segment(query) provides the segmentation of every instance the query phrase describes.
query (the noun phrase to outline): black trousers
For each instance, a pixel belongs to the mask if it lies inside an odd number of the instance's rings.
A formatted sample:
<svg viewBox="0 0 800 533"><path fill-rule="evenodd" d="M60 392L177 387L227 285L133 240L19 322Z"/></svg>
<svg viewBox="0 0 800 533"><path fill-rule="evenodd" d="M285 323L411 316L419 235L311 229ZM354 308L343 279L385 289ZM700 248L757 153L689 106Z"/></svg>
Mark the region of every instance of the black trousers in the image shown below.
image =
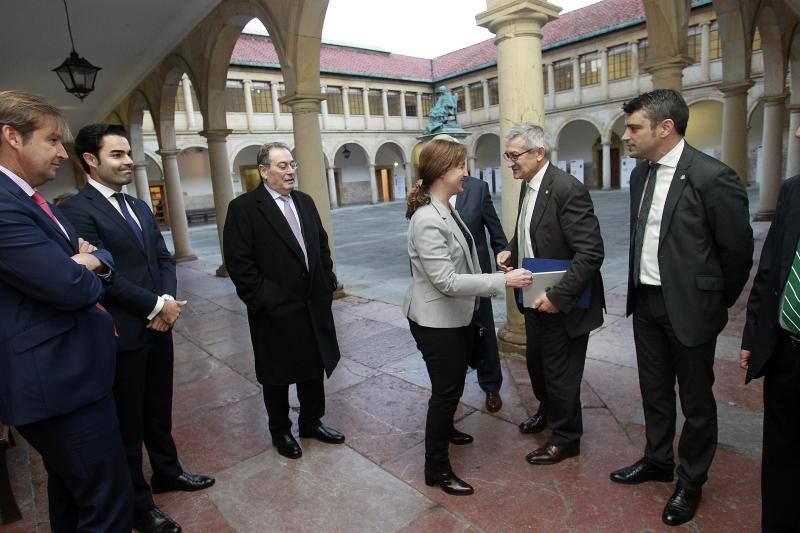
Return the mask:
<svg viewBox="0 0 800 533"><path fill-rule="evenodd" d="M642 286L638 287L633 321L633 327L640 385L644 411L646 436L645 458L658 467L669 470L675 467L673 444L676 422L675 383L677 379L682 411L686 419L682 429L678 447L679 463L677 471L680 485L689 488L698 488L704 484L715 453L717 441L717 410L713 393L714 373L713 369L716 339L698 346L690 347L681 344L675 335L666 312L663 296L660 287Z"/></svg>
<svg viewBox="0 0 800 533"><path fill-rule="evenodd" d="M421 326L409 319L410 329L426 364L432 387L426 419L425 436L425 471L436 474L450 470L449 453L449 441L453 431L453 418L464 389L468 356L472 345L473 327L469 326L456 328L433 328Z"/></svg>
<svg viewBox="0 0 800 533"><path fill-rule="evenodd" d="M134 488L135 498L135 511L140 514L154 507L152 492L142 472L142 443L146 446L154 476L176 478L183 470L178 460L176 447L171 434L172 419L173 371L174 356L171 334L152 335L152 341L142 348L134 351L118 352L114 390L114 394L120 430Z"/></svg>
<svg viewBox="0 0 800 533"><path fill-rule="evenodd" d="M490 298L480 298L480 302L477 317L480 324L486 328L485 344L486 348L482 364L477 368L478 384L484 392L498 392L501 387L503 378L498 349L492 306Z"/></svg>
<svg viewBox="0 0 800 533"><path fill-rule="evenodd" d="M534 394L540 403L539 414L543 415L552 431L549 443L562 447L575 447L579 445L583 430L580 394L581 384L588 342L588 333L571 339L564 326L562 316L557 313L547 313L529 309L524 314L527 339L526 360Z"/></svg>
<svg viewBox="0 0 800 533"><path fill-rule="evenodd" d="M129 533L132 527L133 515L133 491L117 423L113 398L109 397L64 415L16 427L18 431L42 457L48 476L48 494L50 525L53 533L82 532L94 531Z"/></svg>
<svg viewBox="0 0 800 533"><path fill-rule="evenodd" d="M776 351L767 364L764 383L764 415L762 461L762 528L765 533L780 533L800 531L800 467L800 348L794 348L785 334L780 332Z"/></svg>
<svg viewBox="0 0 800 533"><path fill-rule="evenodd" d="M299 423L300 431L317 427L325 412L325 400L323 376L314 379L297 383L297 393L300 404ZM292 424L289 415L290 408L288 395L290 385L263 386L264 401L268 416L268 426L272 436L276 437L290 432Z"/></svg>

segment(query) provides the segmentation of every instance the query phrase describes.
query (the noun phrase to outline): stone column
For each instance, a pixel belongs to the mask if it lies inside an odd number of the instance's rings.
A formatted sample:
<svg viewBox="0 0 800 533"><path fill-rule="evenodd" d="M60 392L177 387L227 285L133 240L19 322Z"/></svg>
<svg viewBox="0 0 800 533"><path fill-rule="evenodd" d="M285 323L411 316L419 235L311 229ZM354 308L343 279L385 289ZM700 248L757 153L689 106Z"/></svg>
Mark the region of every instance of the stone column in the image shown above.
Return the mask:
<svg viewBox="0 0 800 533"><path fill-rule="evenodd" d="M188 226L183 199L183 195L177 159L180 150L170 149L163 149L156 152L161 156L164 172L165 191L169 218L173 242L174 252L173 258L177 262L191 261L197 259L191 247L188 237Z"/></svg>
<svg viewBox="0 0 800 533"><path fill-rule="evenodd" d="M470 176L478 177L477 176L476 161L476 157L468 157L468 172Z"/></svg>
<svg viewBox="0 0 800 533"><path fill-rule="evenodd" d="M321 102L321 111L322 129L327 130L328 128L328 111L327 100L323 99ZM322 95L326 95L327 91L327 87L322 85L321 90Z"/></svg>
<svg viewBox="0 0 800 533"><path fill-rule="evenodd" d="M364 87L362 91L362 96L364 112L365 129L369 129L369 119L370 115L369 102L369 87Z"/></svg>
<svg viewBox="0 0 800 533"><path fill-rule="evenodd" d="M338 207L338 202L336 186L334 167L327 167L327 180L330 203L331 208Z"/></svg>
<svg viewBox="0 0 800 533"><path fill-rule="evenodd" d="M701 63L702 81L709 81L710 77L710 25L707 21L701 24Z"/></svg>
<svg viewBox="0 0 800 533"><path fill-rule="evenodd" d="M407 112L406 108L405 99L405 91L401 89L400 94L400 101L401 123L401 129L405 129L406 125Z"/></svg>
<svg viewBox="0 0 800 533"><path fill-rule="evenodd" d="M578 105L582 102L581 95L581 88L580 65L580 58L577 56L572 57L573 77L574 104Z"/></svg>
<svg viewBox="0 0 800 533"><path fill-rule="evenodd" d="M487 79L481 79L483 95L484 104L484 108L486 111L486 115L485 113L486 120L490 120L489 119L488 109L490 105L489 95L490 97L488 81Z"/></svg>
<svg viewBox="0 0 800 533"><path fill-rule="evenodd" d="M605 139L602 143L602 186L605 191L611 188L611 142Z"/></svg>
<svg viewBox="0 0 800 533"><path fill-rule="evenodd" d="M794 104L789 106L790 118L790 122L788 140L786 170L785 174L786 178L792 177L800 174L800 141L795 137L794 133L800 126L800 105Z"/></svg>
<svg viewBox="0 0 800 533"><path fill-rule="evenodd" d="M326 174L323 156L322 141L318 115L322 95L295 95L285 98L285 103L291 106L292 110L294 140L296 157L303 173L302 191L310 195L314 201L327 234L332 257L335 262L334 251L334 240L329 203L329 195L326 184Z"/></svg>
<svg viewBox="0 0 800 533"><path fill-rule="evenodd" d="M549 100L549 107L553 110L556 106L555 93L556 95L555 87L555 83L554 66L552 62L547 64L548 88L548 92L547 96Z"/></svg>
<svg viewBox="0 0 800 533"><path fill-rule="evenodd" d="M471 93L471 91L468 84L466 82L464 85L464 93L465 115L465 124L471 124L472 122Z"/></svg>
<svg viewBox="0 0 800 533"><path fill-rule="evenodd" d="M369 163L369 168L371 199L371 204L377 204L379 201L379 194L377 181L376 174L376 168L374 163Z"/></svg>
<svg viewBox="0 0 800 533"><path fill-rule="evenodd" d="M785 94L762 97L764 107L761 167L762 169L761 175L762 179L759 191L759 212L754 216L754 220L771 220L774 216L778 195L782 180L782 145L784 130Z"/></svg>
<svg viewBox="0 0 800 533"><path fill-rule="evenodd" d="M636 95L638 95L640 91L640 74L639 63L638 40L633 42L629 43L630 48L631 66L631 92Z"/></svg>
<svg viewBox="0 0 800 533"><path fill-rule="evenodd" d="M251 132L255 131L253 106L252 99L252 81L249 79L244 79L243 81L244 101L248 131Z"/></svg>
<svg viewBox="0 0 800 533"><path fill-rule="evenodd" d="M279 121L281 113L280 108L280 104L278 96L278 84L275 82L270 82L270 87L272 104L273 110L274 128L276 131L279 127Z"/></svg>
<svg viewBox="0 0 800 533"><path fill-rule="evenodd" d="M194 116L195 111L193 105L193 101L191 97L191 88L190 81L187 75L183 74L181 81L182 91L183 89L185 111L187 119L187 129L193 131L196 129L195 114Z"/></svg>
<svg viewBox="0 0 800 533"><path fill-rule="evenodd" d="M749 88L753 85L753 81L747 80L734 83L722 83L718 88L723 94L723 111L722 124L721 157L722 161L733 169L745 185L748 183L747 117L747 97Z"/></svg>
<svg viewBox="0 0 800 533"><path fill-rule="evenodd" d="M223 249L223 231L228 205L234 199L233 185L227 147L227 137L233 130L204 130L199 134L207 139L209 161L211 173L211 179L216 215L216 222L221 253ZM217 276L224 277L228 275L224 263L216 271Z"/></svg>
<svg viewBox="0 0 800 533"><path fill-rule="evenodd" d="M542 0L493 0L487 3L490 8L476 17L478 24L487 28L496 35L497 58L500 98L500 138L504 139L513 124L522 120L544 125L545 111L544 102L541 49L542 27L545 23L556 18L561 8ZM500 353L506 356L524 357L526 343L524 322L516 307L512 290L506 293L507 321L497 336ZM502 221L506 235L512 235L516 222L520 183L515 181L508 166L503 163L502 168L503 191L502 198Z"/></svg>
<svg viewBox="0 0 800 533"><path fill-rule="evenodd" d="M344 129L348 131L350 124L350 117L349 94L349 86L343 86L341 90L342 90L343 105L344 117Z"/></svg>
<svg viewBox="0 0 800 533"><path fill-rule="evenodd" d="M599 50L601 62L601 87L604 100L609 98L609 83L608 60L608 52L606 47L603 47Z"/></svg>
<svg viewBox="0 0 800 533"><path fill-rule="evenodd" d="M388 107L388 90L384 88L381 91L383 114L384 130L388 129L389 122Z"/></svg>
<svg viewBox="0 0 800 533"><path fill-rule="evenodd" d="M422 107L422 93L418 91L416 95L418 125L418 129L424 129L425 127L424 123L424 119Z"/></svg>
<svg viewBox="0 0 800 533"><path fill-rule="evenodd" d="M403 165L405 174L406 192L408 194L416 181L413 175L413 164L409 161L404 161Z"/></svg>
<svg viewBox="0 0 800 533"><path fill-rule="evenodd" d="M654 89L672 89L680 93L683 89L682 83L683 69L692 63L688 58L680 56L671 56L664 58L648 59L645 65L645 71L652 75L652 83Z"/></svg>
<svg viewBox="0 0 800 533"><path fill-rule="evenodd" d="M134 164L134 179L137 199L138 198L146 202L148 206L152 209L152 201L150 193L147 172L147 164Z"/></svg>
<svg viewBox="0 0 800 533"><path fill-rule="evenodd" d="M550 161L557 165L558 161L558 151L557 147L553 146L550 151Z"/></svg>

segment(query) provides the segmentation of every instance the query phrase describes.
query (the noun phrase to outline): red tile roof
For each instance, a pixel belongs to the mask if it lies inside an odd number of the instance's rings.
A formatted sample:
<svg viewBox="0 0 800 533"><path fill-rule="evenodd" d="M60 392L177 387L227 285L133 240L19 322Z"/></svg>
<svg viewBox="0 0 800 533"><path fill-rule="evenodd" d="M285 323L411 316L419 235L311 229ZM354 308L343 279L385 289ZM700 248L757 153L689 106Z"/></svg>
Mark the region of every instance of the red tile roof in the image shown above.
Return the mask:
<svg viewBox="0 0 800 533"><path fill-rule="evenodd" d="M493 38L438 57L432 60L323 42L321 50L320 65L321 72L432 82L464 72L495 64L497 54ZM645 14L642 0L602 0L594 4L565 14L543 27L543 49L550 48L606 32L619 27L643 22ZM239 39L234 49L231 60L233 64L274 67L279 67L278 57L269 38L243 34Z"/></svg>

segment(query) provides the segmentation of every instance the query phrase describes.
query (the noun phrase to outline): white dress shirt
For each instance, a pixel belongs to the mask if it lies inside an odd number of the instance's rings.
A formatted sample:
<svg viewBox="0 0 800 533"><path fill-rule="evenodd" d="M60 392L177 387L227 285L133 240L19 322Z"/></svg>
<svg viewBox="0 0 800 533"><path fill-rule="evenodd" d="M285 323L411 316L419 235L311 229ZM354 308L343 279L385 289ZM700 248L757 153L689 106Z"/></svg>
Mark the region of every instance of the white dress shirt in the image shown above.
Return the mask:
<svg viewBox="0 0 800 533"><path fill-rule="evenodd" d="M23 179L5 167L0 164L0 170L8 176L16 184L31 198L36 191L37 190L32 187ZM68 237L69 236L66 230L59 220L55 217L55 221L63 233Z"/></svg>
<svg viewBox="0 0 800 533"><path fill-rule="evenodd" d="M525 246L524 254L519 254L521 264L521 258L534 258L531 240L530 227L532 216L544 174L549 166L549 161L546 161L543 167L524 185L530 189L526 191L526 195L530 195L527 204L527 210L520 214L520 218L524 220L525 226L528 230Z"/></svg>
<svg viewBox="0 0 800 533"><path fill-rule="evenodd" d="M87 183L104 196L124 220L125 219L116 197L112 196L118 192L109 187L87 176ZM147 315L146 320L151 320L160 313L164 306L166 300L174 300L174 296L167 294L157 296L157 301L151 312ZM141 228L142 226L130 202L126 202L128 211L135 223Z"/></svg>
<svg viewBox="0 0 800 533"><path fill-rule="evenodd" d="M640 284L660 286L661 282L658 258L658 252L660 237L660 229L667 195L672 181L675 177L675 172L686 142L683 139L657 162L659 166L656 171L656 182L651 206L644 233L640 267ZM639 216L646 216L642 212Z"/></svg>
<svg viewBox="0 0 800 533"><path fill-rule="evenodd" d="M286 217L285 208L285 202L279 199L282 195L276 191L267 186L266 182L262 182L265 188L270 194L281 212ZM295 220L297 221L298 227L302 228L302 224L300 222L298 211L295 204L292 199L291 195L288 195L289 201L292 205L292 209L294 216Z"/></svg>

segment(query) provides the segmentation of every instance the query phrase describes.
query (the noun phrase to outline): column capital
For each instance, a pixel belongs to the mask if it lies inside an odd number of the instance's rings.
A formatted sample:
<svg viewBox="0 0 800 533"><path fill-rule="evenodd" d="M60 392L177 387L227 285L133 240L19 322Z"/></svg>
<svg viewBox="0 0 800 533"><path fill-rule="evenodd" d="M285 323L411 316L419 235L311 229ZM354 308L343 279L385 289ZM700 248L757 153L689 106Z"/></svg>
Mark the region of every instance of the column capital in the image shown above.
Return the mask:
<svg viewBox="0 0 800 533"><path fill-rule="evenodd" d="M250 85L252 84L252 80L250 78L246 77L245 76L242 80L243 85Z"/></svg>
<svg viewBox="0 0 800 533"><path fill-rule="evenodd" d="M632 47L634 47L638 49L639 41L637 38L636 40L632 40L628 42L628 45Z"/></svg>
<svg viewBox="0 0 800 533"><path fill-rule="evenodd" d="M388 89L387 88L383 88L381 89L382 93L382 94L386 95L388 93Z"/></svg>
<svg viewBox="0 0 800 533"><path fill-rule="evenodd" d="M487 4L487 11L480 13L475 17L478 25L486 28L496 35L495 44L507 39L524 36L531 36L541 39L542 35L542 28L547 22L557 19L562 8L543 0L490 0Z"/></svg>
<svg viewBox="0 0 800 533"><path fill-rule="evenodd" d="M747 79L749 80L742 80L730 82L724 82L717 87L720 92L722 92L724 96L736 96L746 94L750 88L754 85L754 81Z"/></svg>
<svg viewBox="0 0 800 533"><path fill-rule="evenodd" d="M135 163L134 166L134 171L138 170L142 170L142 169L146 170L147 168L147 164L145 163Z"/></svg>
<svg viewBox="0 0 800 533"><path fill-rule="evenodd" d="M314 112L319 112L320 108L320 102L326 100L326 96L321 93L297 93L290 95L286 95L278 99L281 104L282 104L291 106L292 110Z"/></svg>
<svg viewBox="0 0 800 533"><path fill-rule="evenodd" d="M766 106L785 105L787 94L785 93L774 95L765 95L760 98L761 102Z"/></svg>
<svg viewBox="0 0 800 533"><path fill-rule="evenodd" d="M699 25L701 28L710 27L711 23L709 21L705 21L699 24Z"/></svg>
<svg viewBox="0 0 800 533"><path fill-rule="evenodd" d="M156 154L163 158L161 159L176 158L181 152L181 150L176 149L160 149L156 151Z"/></svg>
<svg viewBox="0 0 800 533"><path fill-rule="evenodd" d="M787 107L788 111L792 113L800 113L800 103L795 103L797 104L792 104Z"/></svg>
<svg viewBox="0 0 800 533"><path fill-rule="evenodd" d="M598 47L597 51L602 54L605 53L607 53L608 49L608 47L606 46L601 46L599 47Z"/></svg>
<svg viewBox="0 0 800 533"><path fill-rule="evenodd" d="M199 131L199 135L206 138L209 142L222 142L226 141L228 135L229 135L234 131L231 129L207 129L200 132Z"/></svg>

